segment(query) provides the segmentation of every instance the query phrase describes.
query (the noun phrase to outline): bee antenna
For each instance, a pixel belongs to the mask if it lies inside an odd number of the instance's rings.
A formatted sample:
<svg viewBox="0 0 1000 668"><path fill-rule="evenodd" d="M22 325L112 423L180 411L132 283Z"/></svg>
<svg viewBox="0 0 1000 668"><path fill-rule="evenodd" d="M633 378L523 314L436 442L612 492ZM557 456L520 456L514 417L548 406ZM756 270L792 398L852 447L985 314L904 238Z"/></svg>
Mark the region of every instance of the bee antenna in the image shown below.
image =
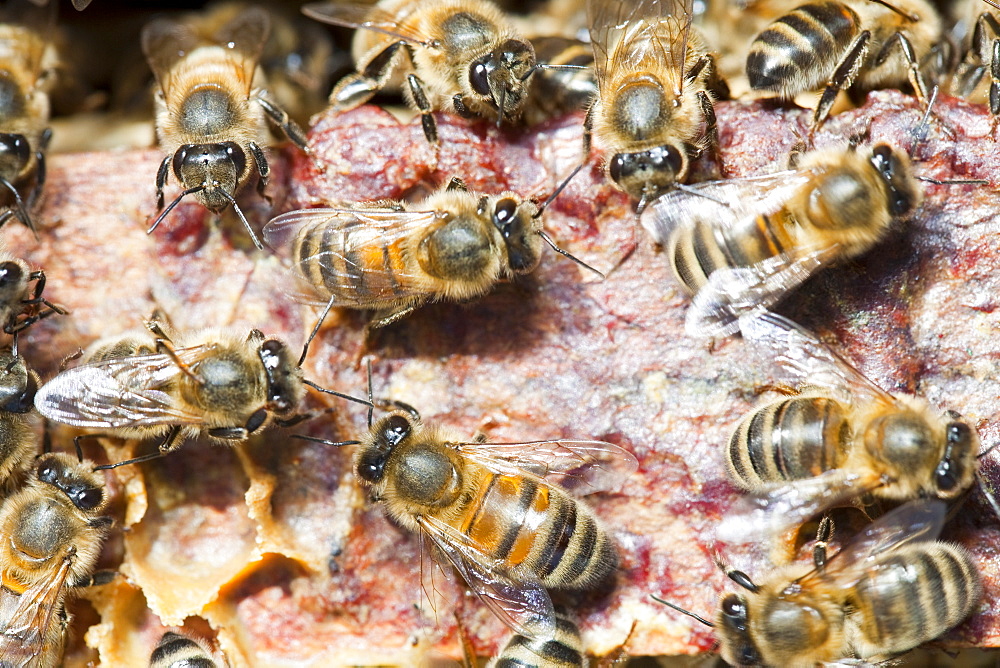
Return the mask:
<svg viewBox="0 0 1000 668"><path fill-rule="evenodd" d="M160 214L151 226L147 229L147 234L151 234L179 202L186 196L200 192L207 188L203 185L199 185L185 190L180 193Z"/></svg>
<svg viewBox="0 0 1000 668"><path fill-rule="evenodd" d="M726 207L729 208L730 204L711 195L705 193L695 188L693 188L685 184L674 184L677 189L694 196L704 198Z"/></svg>
<svg viewBox="0 0 1000 668"><path fill-rule="evenodd" d="M23 201L16 189L8 180L0 177L0 183L12 193L19 214L19 218L32 232L36 241L40 241L38 234L33 222L24 206Z"/></svg>
<svg viewBox="0 0 1000 668"><path fill-rule="evenodd" d="M558 247L554 242L543 230L539 230L538 234L554 251L568 258L582 267L598 275L602 280L606 278L604 274L574 256L568 252Z"/></svg>
<svg viewBox="0 0 1000 668"><path fill-rule="evenodd" d="M913 133L913 144L909 154L912 159L916 147L926 139L926 135L929 127L929 122L933 107L937 99L939 90L939 86L935 84L928 99L927 107L920 122L915 129ZM877 2L879 0L872 0Z"/></svg>
<svg viewBox="0 0 1000 668"><path fill-rule="evenodd" d="M585 165L587 163L583 162L576 167L559 185L555 190L545 201L533 215L532 218L536 219L540 217L546 209L561 193L568 185L570 182Z"/></svg>
<svg viewBox="0 0 1000 668"><path fill-rule="evenodd" d="M217 188L231 204L248 232L254 244L258 250L263 250L263 246L257 235L252 228L233 196L222 188Z"/></svg>
<svg viewBox="0 0 1000 668"><path fill-rule="evenodd" d="M998 441L985 450L977 454L976 457L978 459L982 459L990 453L1000 445L1000 441Z"/></svg>
<svg viewBox="0 0 1000 668"><path fill-rule="evenodd" d="M374 405L372 381L372 366L371 357L366 358L367 378L367 386L368 400L370 405L367 416L367 425L370 431L373 423L373 417Z"/></svg>
<svg viewBox="0 0 1000 668"><path fill-rule="evenodd" d="M655 595L649 594L652 599L694 619L702 624L711 628L715 628L715 624L706 620L700 616L694 613L680 607L670 602L660 598Z"/></svg>
<svg viewBox="0 0 1000 668"><path fill-rule="evenodd" d="M501 88L499 104L498 109L498 116L496 126L499 129L503 120L505 99L506 97L507 87L505 86Z"/></svg>
<svg viewBox="0 0 1000 668"><path fill-rule="evenodd" d="M350 445L359 445L360 441L355 440L339 441L333 441L316 437L299 434L292 434L291 437L294 438L307 441L320 443L326 445L334 447L340 447Z"/></svg>
<svg viewBox="0 0 1000 668"><path fill-rule="evenodd" d="M1000 4L999 4L993 0L982 0L987 4L999 10L1000 10Z"/></svg>
<svg viewBox="0 0 1000 668"><path fill-rule="evenodd" d="M332 390L324 388L313 382L306 379L302 379L304 384L323 393L328 394L353 402L368 406L372 406L371 402L363 399L358 398Z"/></svg>
<svg viewBox="0 0 1000 668"><path fill-rule="evenodd" d="M916 179L925 182L932 183L938 185L986 185L990 184L990 181L983 179L959 179L939 180L924 176L917 176Z"/></svg>
<svg viewBox="0 0 1000 668"><path fill-rule="evenodd" d="M312 341L318 333L322 325L333 306L335 297L332 297L327 303L320 317L317 321L315 325L303 346L303 349L298 362L298 366L301 367L307 355L309 347Z"/></svg>
<svg viewBox="0 0 1000 668"><path fill-rule="evenodd" d="M985 478L978 469L975 473L979 488L996 517L1000 519L1000 504L990 489ZM985 454L994 448L992 448L981 454Z"/></svg>
<svg viewBox="0 0 1000 668"><path fill-rule="evenodd" d="M646 207L651 201L646 192L644 191L637 205L636 210L636 215L640 217Z"/></svg>

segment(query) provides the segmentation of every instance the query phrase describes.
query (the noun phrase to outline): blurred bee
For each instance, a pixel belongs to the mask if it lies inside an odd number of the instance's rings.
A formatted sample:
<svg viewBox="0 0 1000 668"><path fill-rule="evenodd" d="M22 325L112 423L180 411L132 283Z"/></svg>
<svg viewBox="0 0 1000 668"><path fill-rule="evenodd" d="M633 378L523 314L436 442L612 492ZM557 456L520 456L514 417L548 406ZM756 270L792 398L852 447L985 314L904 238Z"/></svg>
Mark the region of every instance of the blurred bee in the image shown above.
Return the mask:
<svg viewBox="0 0 1000 668"><path fill-rule="evenodd" d="M541 36L530 38L538 60L552 66L538 69L534 76L524 108L524 120L531 126L575 111L587 111L598 92L593 66L594 62L593 49L589 44L578 39L559 36Z"/></svg>
<svg viewBox="0 0 1000 668"><path fill-rule="evenodd" d="M614 488L637 469L637 460L622 448L606 442L558 440L517 443L460 442L442 429L424 425L410 407L408 412L397 411L377 421L355 453L355 471L362 482L372 488L374 498L383 503L388 516L407 529L425 535L462 576L471 590L506 624L520 634L532 638L557 638L556 616L547 589L588 590L607 578L618 565L614 543L588 507L567 492L590 493Z"/></svg>
<svg viewBox="0 0 1000 668"><path fill-rule="evenodd" d="M790 396L761 405L748 414L735 430L725 451L730 478L739 486L759 496L755 511L733 514L719 525L719 536L725 540L742 536L758 538L763 533L777 533L792 528L823 510L852 501L867 493L886 500L903 501L918 498L934 498L949 502L962 496L977 482L979 439L974 429L952 410L939 417L922 399L886 393L819 340L784 317L769 313L740 318L741 332L762 359L771 360L771 368L780 373L778 388Z"/></svg>
<svg viewBox="0 0 1000 668"><path fill-rule="evenodd" d="M510 22L496 6L486 0L382 0L375 6L327 1L303 6L304 14L322 22L357 29L352 49L358 68L357 73L341 80L330 94L330 103L339 111L351 109L368 101L376 92L391 86L402 86L407 103L422 114L423 132L430 143L438 143L438 134L432 111L446 109L464 117L496 117L498 123L518 117L527 96L528 80L536 68L536 57L531 44L517 34Z"/></svg>
<svg viewBox="0 0 1000 668"><path fill-rule="evenodd" d="M814 0L803 4L779 18L756 37L747 56L746 71L752 89L773 91L786 98L825 87L814 114L809 136L825 121L839 92L855 85L865 90L899 86L908 81L921 103L927 106L928 89L920 69L922 61L930 55L941 34L941 21L932 5L924 0L871 1L867 0Z"/></svg>
<svg viewBox="0 0 1000 668"><path fill-rule="evenodd" d="M270 119L300 148L307 151L305 135L280 107L268 99L257 64L270 30L270 17L265 9L250 6L220 27L209 37L201 33L198 25L160 18L146 25L141 34L142 48L159 85L155 96L157 133L160 146L170 154L162 161L156 177L158 210L163 210L148 231L153 231L184 196L193 195L209 210L218 215L231 204L256 245L262 249L260 241L235 201L235 196L255 171L257 175L257 193L264 197L270 171L261 144L267 141L266 119ZM164 209L164 189L170 170L185 189Z"/></svg>
<svg viewBox="0 0 1000 668"><path fill-rule="evenodd" d="M107 530L114 523L111 517L102 515L108 501L102 477L93 471L93 464L66 454L47 453L38 457L24 486L5 501L0 511L0 665L52 667L60 663L68 618L62 605L68 589L97 583L92 574Z"/></svg>
<svg viewBox="0 0 1000 668"><path fill-rule="evenodd" d="M0 226L14 217L30 229L37 239L37 231L31 215L39 202L46 177L45 152L52 133L48 127L50 111L47 85L55 57L48 41L56 7L42 8L15 0L0 10L0 187Z"/></svg>
<svg viewBox="0 0 1000 668"><path fill-rule="evenodd" d="M467 300L488 292L503 276L530 273L539 264L543 241L588 269L595 271L556 246L543 230L540 217L544 208L509 191L494 196L471 193L459 179L454 179L444 188L416 204L383 200L342 209L309 209L290 212L275 218L264 227L265 240L273 248L289 248L298 280L303 284L303 291L327 306L306 344L313 339L330 308L334 306L377 311L370 327L382 327L398 320L431 300Z"/></svg>
<svg viewBox="0 0 1000 668"><path fill-rule="evenodd" d="M190 437L202 432L217 442L235 444L263 430L273 422L285 427L309 416L299 412L308 385L323 392L351 399L306 380L285 344L254 329L244 336L225 330L204 330L183 348L176 345L165 324L154 320L146 323L148 332L131 333L95 343L82 354L80 366L63 371L39 389L34 400L38 412L49 419L82 428L101 429L123 438L144 438L165 437L155 453L100 468L110 468L153 459L168 453Z"/></svg>
<svg viewBox="0 0 1000 668"><path fill-rule="evenodd" d="M728 594L722 599L714 625L686 611L682 611L717 629L723 660L734 666L781 666L803 668L854 657L875 664L936 638L965 619L978 604L983 589L973 559L959 546L933 540L942 527L945 511L943 503L927 500L904 505L877 520L827 561L825 550L816 551L815 568L797 563L777 570L757 585L744 572L729 570L728 576L747 591L743 594Z"/></svg>
<svg viewBox="0 0 1000 668"><path fill-rule="evenodd" d="M642 214L641 221L656 243L664 245L675 275L683 287L696 296L686 319L689 334L704 336L729 335L737 330L739 314L758 308L768 308L824 266L861 255L876 245L888 232L892 222L909 216L922 203L923 191L913 174L909 157L884 143L859 152L853 142L849 149L824 149L803 154L796 169L763 176L702 183L664 196Z"/></svg>
<svg viewBox="0 0 1000 668"><path fill-rule="evenodd" d="M633 2L619 2L615 0L588 0L588 14L599 94L590 108L585 125L584 156L590 156L591 140L611 155L605 166L612 182L638 202L639 210L688 177L690 154L708 146L718 160L718 135L712 91L721 96L728 96L728 89L717 75L714 55L709 53L698 31L691 26L693 0L637 0Z"/></svg>
<svg viewBox="0 0 1000 668"><path fill-rule="evenodd" d="M32 271L25 262L4 251L0 251L0 319L5 333L15 335L40 320L55 314L64 315L68 313L65 309L46 300L42 296L46 282L44 271Z"/></svg>
<svg viewBox="0 0 1000 668"><path fill-rule="evenodd" d="M993 115L1000 116L1000 9L988 9L981 0L967 0L958 4L964 15L960 19L971 27L964 60L955 75L953 83L953 94L973 102L988 104Z"/></svg>
<svg viewBox="0 0 1000 668"><path fill-rule="evenodd" d="M206 649L200 642L187 636L172 632L167 632L163 636L152 653L150 659L149 668L222 668L225 664L217 661L211 652Z"/></svg>

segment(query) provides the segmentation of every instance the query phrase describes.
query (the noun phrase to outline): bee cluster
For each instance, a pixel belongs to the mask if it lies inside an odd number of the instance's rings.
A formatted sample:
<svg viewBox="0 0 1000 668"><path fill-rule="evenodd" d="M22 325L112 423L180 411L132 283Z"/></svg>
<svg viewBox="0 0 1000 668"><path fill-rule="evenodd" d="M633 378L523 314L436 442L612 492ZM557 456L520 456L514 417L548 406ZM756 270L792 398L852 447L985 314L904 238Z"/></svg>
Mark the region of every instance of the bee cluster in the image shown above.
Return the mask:
<svg viewBox="0 0 1000 668"><path fill-rule="evenodd" d="M305 5L300 16L230 2L187 15L143 16L137 43L151 72L152 108L113 111L113 123L145 113L155 127L156 149L48 156L56 66L56 5L9 1L0 24L0 219L9 248L0 259L0 317L10 345L0 350L0 665L422 665L440 653L495 656L491 665L614 666L631 655L715 651L732 666L889 662L950 632L954 646L996 644L992 554L1000 540L985 448L998 390L981 329L997 326L975 271L940 256L990 247L989 236L947 229L961 215L995 217L1000 79L1000 16L981 0L960 3L953 32L924 0L722 1L548 1L527 19L482 0L383 0L373 5L326 1ZM934 319L935 286L967 278L954 292L978 314L976 328ZM315 21L351 30L353 71L331 83L336 50ZM779 305L818 328L845 331L864 373L828 342L770 309ZM395 91L418 116L408 124L365 102ZM963 415L931 407L972 377L987 391L964 391ZM842 95L893 87L856 109L834 113ZM737 149L768 133L752 123L782 130L749 159ZM789 100L813 92L812 111L752 97L761 93ZM739 591L722 595L712 621L701 618L727 575ZM269 153L269 126L289 143ZM945 338L975 351L958 361ZM972 202L957 214L945 204L951 196ZM879 269L859 270L879 247ZM905 223L917 250L899 245Z"/></svg>

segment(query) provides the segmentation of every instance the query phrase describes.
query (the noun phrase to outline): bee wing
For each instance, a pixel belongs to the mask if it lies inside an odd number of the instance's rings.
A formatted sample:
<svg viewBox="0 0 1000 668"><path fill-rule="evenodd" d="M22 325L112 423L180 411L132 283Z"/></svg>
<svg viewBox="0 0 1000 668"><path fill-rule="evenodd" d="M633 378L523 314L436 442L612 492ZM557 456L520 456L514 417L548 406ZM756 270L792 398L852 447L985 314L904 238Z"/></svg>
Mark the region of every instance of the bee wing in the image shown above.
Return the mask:
<svg viewBox="0 0 1000 668"><path fill-rule="evenodd" d="M874 560L881 555L909 544L934 540L939 534L944 524L946 513L946 503L936 499L919 499L902 505L877 519L853 538L836 554L829 559L822 570L815 570L803 577L802 582L817 578L835 578L839 586L847 588L857 583L871 568L875 567Z"/></svg>
<svg viewBox="0 0 1000 668"><path fill-rule="evenodd" d="M467 585L498 618L519 634L532 638L548 640L555 636L556 622L554 607L548 593L535 576L527 573L518 573L516 579L471 538L437 519L429 516L419 516L418 522L425 533L465 580Z"/></svg>
<svg viewBox="0 0 1000 668"><path fill-rule="evenodd" d="M761 495L754 497L743 497L718 525L716 537L725 543L742 544L761 541L763 536L773 539L794 529L826 509L845 504L881 485L881 481L877 477L865 476L834 469L815 477L778 485Z"/></svg>
<svg viewBox="0 0 1000 668"><path fill-rule="evenodd" d="M512 474L529 473L582 495L616 489L630 476L636 472L638 463L634 455L617 445L601 441L580 441L560 439L517 443L460 443L455 445L462 453L497 473Z"/></svg>
<svg viewBox="0 0 1000 668"><path fill-rule="evenodd" d="M411 27L405 26L397 22L395 13L376 7L359 3L319 2L305 5L301 8L304 14L320 22L355 29L363 29L381 33L412 43L428 46L432 39L428 36L420 33Z"/></svg>
<svg viewBox="0 0 1000 668"><path fill-rule="evenodd" d="M317 269L323 285L337 297L332 305L358 308L372 303L373 296L370 290L362 291L365 287L375 285L391 286L391 293L385 297L396 299L403 297L423 295L420 281L399 280L416 277L393 269L385 255L385 248L410 236L436 219L438 211L404 211L376 208L331 208L299 210L280 215L266 224L263 231L266 242L274 249L291 246L295 238L307 228L316 225L326 225L323 247L313 254L295 259L297 276L314 276ZM359 263L358 259L368 257L377 261Z"/></svg>
<svg viewBox="0 0 1000 668"><path fill-rule="evenodd" d="M804 170L788 170L762 176L705 182L688 186L683 190L671 190L656 200L643 211L640 222L657 244L666 244L674 230L700 222L724 232L739 226L746 220L773 213L781 209L788 200L812 178L811 172Z"/></svg>
<svg viewBox="0 0 1000 668"><path fill-rule="evenodd" d="M47 631L54 622L53 618L60 608L64 586L73 559L67 557L51 576L28 588L19 596L4 589L0 594L0 666L38 666L36 659L46 653Z"/></svg>
<svg viewBox="0 0 1000 668"><path fill-rule="evenodd" d="M169 95L172 83L171 72L177 62L199 46L215 44L223 48L229 61L249 94L256 66L270 31L270 15L261 7L249 7L242 11L232 20L221 27L211 36L201 34L195 25L166 18L155 19L144 26L141 35L142 49L164 94Z"/></svg>
<svg viewBox="0 0 1000 668"><path fill-rule="evenodd" d="M610 69L636 71L647 67L659 71L676 73L678 93L682 88L688 34L693 16L693 0L634 0L628 3L617 0L588 0L588 19L591 41L594 48L596 80L603 95Z"/></svg>
<svg viewBox="0 0 1000 668"><path fill-rule="evenodd" d="M879 402L890 405L897 405L896 399L880 388L832 349L812 334L785 317L767 311L742 316L738 321L744 337L764 360L768 368L785 377L779 379L794 387L817 387L832 392L836 398L848 404Z"/></svg>
<svg viewBox="0 0 1000 668"><path fill-rule="evenodd" d="M170 356L163 354L153 354L105 360L65 370L40 388L36 394L35 405L40 414L55 421L80 427L103 429L128 427L187 424L200 424L204 416L182 409L164 388L175 381L181 370ZM182 363L190 365L202 359L212 347L207 345L175 350Z"/></svg>

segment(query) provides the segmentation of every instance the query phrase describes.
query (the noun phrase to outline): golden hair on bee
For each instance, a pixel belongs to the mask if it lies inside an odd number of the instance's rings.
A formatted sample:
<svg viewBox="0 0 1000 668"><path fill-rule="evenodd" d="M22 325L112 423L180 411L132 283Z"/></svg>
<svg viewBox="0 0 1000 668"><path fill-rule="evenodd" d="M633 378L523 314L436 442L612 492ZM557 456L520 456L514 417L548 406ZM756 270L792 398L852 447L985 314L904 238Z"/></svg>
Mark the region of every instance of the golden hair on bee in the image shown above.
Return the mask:
<svg viewBox="0 0 1000 668"><path fill-rule="evenodd" d="M157 135L160 145L168 154L162 162L156 176L157 207L161 212L148 231L152 232L184 197L191 195L213 213L218 214L231 205L257 247L262 248L260 241L235 201L236 194L256 173L258 194L264 197L270 171L262 146L267 142L267 120L279 127L287 137L302 149L307 151L305 135L280 107L268 98L258 62L270 30L270 14L261 7L248 7L209 35L201 34L202 25L159 18L146 25L141 34L143 51L157 80L158 87L155 94ZM171 170L184 189L164 210L164 188Z"/></svg>
<svg viewBox="0 0 1000 668"><path fill-rule="evenodd" d="M323 22L356 29L352 50L358 66L357 73L344 78L333 89L329 100L336 110L344 111L365 103L378 91L389 88L402 88L407 103L421 114L424 134L429 143L436 144L439 138L432 111L447 110L464 117L496 118L497 123L517 118L526 98L531 75L536 70L536 58L531 43L520 36L504 13L489 0L382 0L374 5L345 2L319 2L306 5L303 10L306 15Z"/></svg>

